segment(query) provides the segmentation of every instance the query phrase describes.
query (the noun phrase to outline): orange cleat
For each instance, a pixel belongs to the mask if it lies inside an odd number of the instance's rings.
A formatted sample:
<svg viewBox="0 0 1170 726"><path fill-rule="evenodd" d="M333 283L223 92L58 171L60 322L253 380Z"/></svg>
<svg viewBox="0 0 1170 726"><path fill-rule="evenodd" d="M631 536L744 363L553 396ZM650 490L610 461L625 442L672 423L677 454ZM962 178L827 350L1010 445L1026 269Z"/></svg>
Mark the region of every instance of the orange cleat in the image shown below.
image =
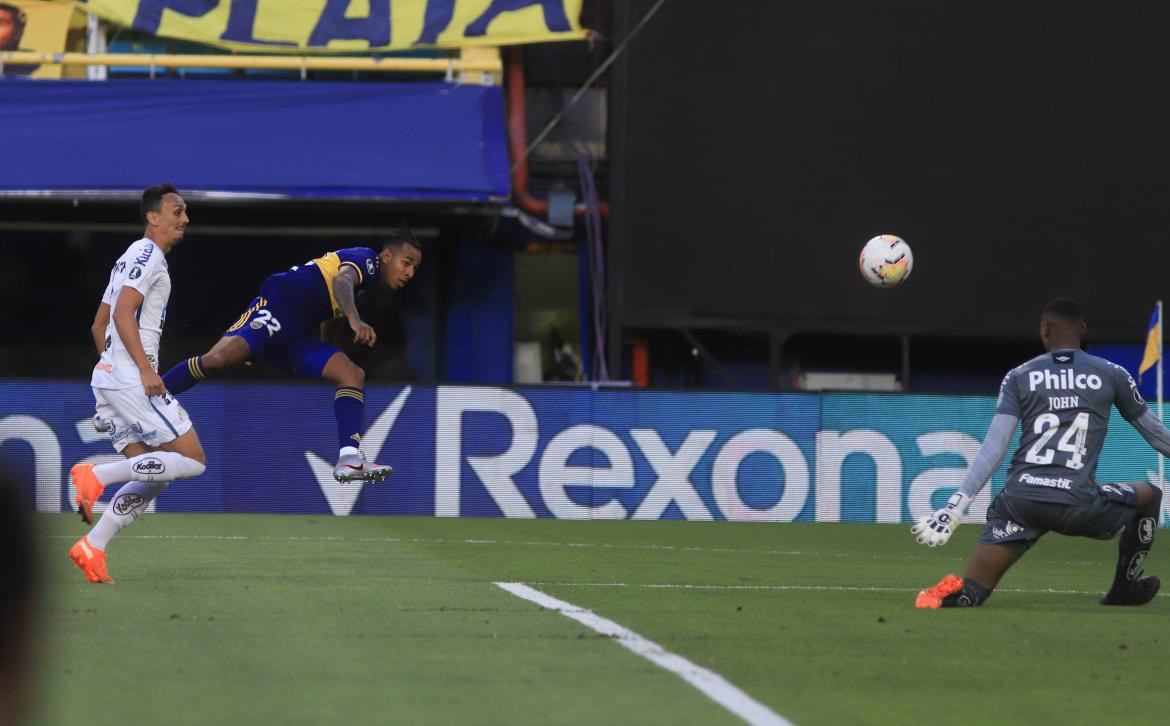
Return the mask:
<svg viewBox="0 0 1170 726"><path fill-rule="evenodd" d="M100 497L105 487L100 482L94 473L95 464L79 464L72 467L70 475L77 491L77 504L79 513L83 522L87 524L93 524L93 506Z"/></svg>
<svg viewBox="0 0 1170 726"><path fill-rule="evenodd" d="M88 539L84 536L70 548L69 557L73 562L84 574L87 580L92 583L116 583L108 574L106 565L107 553L89 544Z"/></svg>
<svg viewBox="0 0 1170 726"><path fill-rule="evenodd" d="M960 591L963 586L963 580L953 574L948 574L937 584L927 590L920 591L916 598L915 608L941 608L943 599Z"/></svg>

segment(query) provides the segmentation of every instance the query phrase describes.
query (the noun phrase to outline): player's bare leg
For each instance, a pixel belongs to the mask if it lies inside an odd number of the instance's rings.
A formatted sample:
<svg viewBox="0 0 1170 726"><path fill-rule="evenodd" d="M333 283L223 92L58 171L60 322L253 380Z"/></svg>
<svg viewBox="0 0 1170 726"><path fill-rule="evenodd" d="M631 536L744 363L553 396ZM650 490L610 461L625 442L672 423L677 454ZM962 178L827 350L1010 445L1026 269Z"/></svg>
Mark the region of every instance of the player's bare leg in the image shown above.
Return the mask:
<svg viewBox="0 0 1170 726"><path fill-rule="evenodd" d="M1004 574L1022 555L1025 549L1002 545L981 543L976 545L962 580L951 573L932 588L919 593L915 605L920 608L980 606L990 595Z"/></svg>
<svg viewBox="0 0 1170 726"><path fill-rule="evenodd" d="M198 436L194 428L192 428L184 434L173 440L157 447L164 451L174 452L205 465L206 463L206 456Z"/></svg>
<svg viewBox="0 0 1170 726"><path fill-rule="evenodd" d="M1152 600L1160 588L1160 579L1154 576L1142 577L1142 566L1151 547L1156 534L1162 499L1162 490L1145 482L1134 482L1129 484L1136 494L1136 509L1134 518L1123 531L1119 539L1119 556L1111 589L1100 599L1101 605L1143 605Z"/></svg>
<svg viewBox="0 0 1170 726"><path fill-rule="evenodd" d="M364 402L363 392L365 372L339 350L329 358L322 371L321 377L337 386L334 404L334 411L338 429L339 459L334 471L334 476L339 482L346 483L354 481L373 483L383 481L393 473L392 467L369 462L360 451L361 425Z"/></svg>
<svg viewBox="0 0 1170 726"><path fill-rule="evenodd" d="M1012 565L1016 563L1023 554L1023 549L1019 550L1003 545L981 543L976 545L968 564L964 577L964 583L974 583L987 591L987 596L995 588L1002 577Z"/></svg>
<svg viewBox="0 0 1170 726"><path fill-rule="evenodd" d="M190 358L176 365L163 376L164 383L169 393L179 395L203 380L210 372L221 370L243 363L251 358L251 351L248 342L240 336L223 336L209 351L200 356Z"/></svg>
<svg viewBox="0 0 1170 726"><path fill-rule="evenodd" d="M243 338L238 336L224 336L206 353L200 357L201 365L204 370L216 370L226 368L243 363L251 357L251 351L247 341Z"/></svg>

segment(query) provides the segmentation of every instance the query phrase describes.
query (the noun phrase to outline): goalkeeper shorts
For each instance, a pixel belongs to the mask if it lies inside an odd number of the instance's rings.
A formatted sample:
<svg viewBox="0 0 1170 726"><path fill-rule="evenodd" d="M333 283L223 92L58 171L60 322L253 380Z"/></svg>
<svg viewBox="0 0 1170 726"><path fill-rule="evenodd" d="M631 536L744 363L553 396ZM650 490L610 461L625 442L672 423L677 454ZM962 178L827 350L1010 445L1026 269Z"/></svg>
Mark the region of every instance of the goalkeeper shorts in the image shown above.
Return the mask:
<svg viewBox="0 0 1170 726"><path fill-rule="evenodd" d="M1108 540L1119 534L1133 519L1136 513L1136 496L1129 497L1121 485L1104 485L1094 500L1087 504L1067 504L1027 500L1002 491L988 510L986 524L978 539L981 544L1023 544L1026 550L1048 531L1073 536L1080 536Z"/></svg>

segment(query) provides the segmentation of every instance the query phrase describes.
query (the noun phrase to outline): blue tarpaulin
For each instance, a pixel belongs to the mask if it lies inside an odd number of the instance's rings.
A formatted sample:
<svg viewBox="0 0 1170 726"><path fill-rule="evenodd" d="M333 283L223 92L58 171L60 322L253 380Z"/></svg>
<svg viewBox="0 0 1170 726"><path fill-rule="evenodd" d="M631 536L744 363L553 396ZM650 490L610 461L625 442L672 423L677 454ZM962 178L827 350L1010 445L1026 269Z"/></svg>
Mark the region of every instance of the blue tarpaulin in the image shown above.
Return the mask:
<svg viewBox="0 0 1170 726"><path fill-rule="evenodd" d="M402 200L506 200L510 190L501 88L433 82L391 84L387 83L183 80L163 80L71 81L0 81L0 193L85 191L138 193L146 186L168 179L185 192L264 194L305 198L372 198Z"/></svg>

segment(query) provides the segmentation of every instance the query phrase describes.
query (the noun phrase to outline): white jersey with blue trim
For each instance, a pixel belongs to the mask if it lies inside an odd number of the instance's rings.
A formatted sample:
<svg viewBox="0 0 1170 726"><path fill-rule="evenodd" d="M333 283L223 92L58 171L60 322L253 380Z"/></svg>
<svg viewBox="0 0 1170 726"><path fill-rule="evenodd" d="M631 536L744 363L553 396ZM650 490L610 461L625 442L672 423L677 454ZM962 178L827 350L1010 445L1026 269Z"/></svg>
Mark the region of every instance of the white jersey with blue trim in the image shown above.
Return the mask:
<svg viewBox="0 0 1170 726"><path fill-rule="evenodd" d="M113 318L113 311L124 288L130 287L142 294L144 300L136 312L140 340L151 366L157 371L160 340L165 320L171 285L167 263L163 252L151 239L143 238L132 244L114 265L102 301L110 305L111 316L105 332L104 349L91 377L91 386L104 389L121 389L141 386L141 377L137 366L127 351L117 331Z"/></svg>

